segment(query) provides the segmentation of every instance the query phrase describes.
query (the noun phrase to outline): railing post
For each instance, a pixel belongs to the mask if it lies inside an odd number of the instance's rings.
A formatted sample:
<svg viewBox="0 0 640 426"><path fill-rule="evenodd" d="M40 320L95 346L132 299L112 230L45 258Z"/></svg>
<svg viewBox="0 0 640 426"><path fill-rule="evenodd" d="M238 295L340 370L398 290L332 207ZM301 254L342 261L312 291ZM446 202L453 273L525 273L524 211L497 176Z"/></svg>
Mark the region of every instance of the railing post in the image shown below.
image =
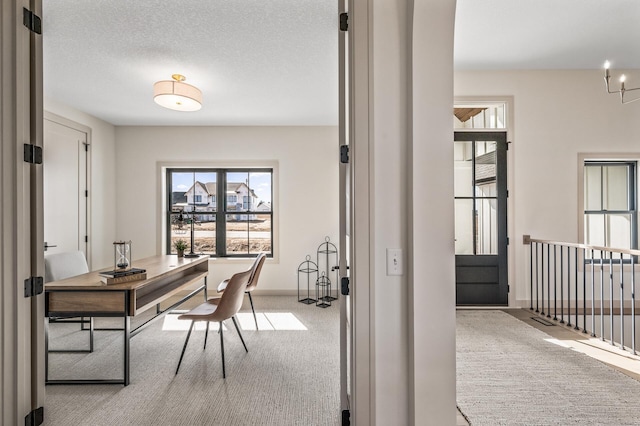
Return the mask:
<svg viewBox="0 0 640 426"><path fill-rule="evenodd" d="M594 251L592 248L591 253L591 265L592 269L591 292L591 311L592 327L592 331L591 336L594 337L596 336L595 331L595 300L594 302L595 296L595 270L594 255ZM602 276L602 267L601 269L601 278ZM600 255L602 256L602 251Z"/></svg>
<svg viewBox="0 0 640 426"><path fill-rule="evenodd" d="M557 315L557 245L554 244L554 297L554 315L553 320L557 321L558 320Z"/></svg>
<svg viewBox="0 0 640 426"><path fill-rule="evenodd" d="M610 279L609 287L610 293L610 341L611 345L614 345L614 327L613 304L613 261L612 263L613 252L609 252L609 261L610 273L609 271Z"/></svg>
<svg viewBox="0 0 640 426"><path fill-rule="evenodd" d="M536 243L530 242L530 310L533 310L533 256L534 244Z"/></svg>
<svg viewBox="0 0 640 426"><path fill-rule="evenodd" d="M621 333L621 346L620 348L624 350L624 293L623 289L624 285L624 280L623 276L624 272L623 265L624 265L623 260L623 253L620 253L620 319L621 323L620 327Z"/></svg>
<svg viewBox="0 0 640 426"><path fill-rule="evenodd" d="M578 264L578 247L575 247L574 255L574 260L575 262L574 267L575 295L575 324L574 329L579 331L578 320ZM586 269L583 265L583 275L587 274L586 273ZM585 294L582 298L584 299Z"/></svg>
<svg viewBox="0 0 640 426"><path fill-rule="evenodd" d="M544 263L545 265L544 258L544 243L541 243L541 276L542 274L541 283L541 305L542 305L540 314L544 316L545 315L544 310L544 300L545 302L544 293Z"/></svg>
<svg viewBox="0 0 640 426"><path fill-rule="evenodd" d="M536 248L535 252L536 266L536 308L535 312L539 314L539 274L540 276L538 265L538 244L536 241Z"/></svg>
<svg viewBox="0 0 640 426"><path fill-rule="evenodd" d="M551 317L550 312L551 312L550 307L550 271L551 266L550 257L550 249L551 245L549 243L547 246L547 313L546 317L549 318Z"/></svg>
<svg viewBox="0 0 640 426"><path fill-rule="evenodd" d="M635 264L634 266L635 256L631 254L631 312L632 342L632 350L634 355L636 355L635 332Z"/></svg>
<svg viewBox="0 0 640 426"><path fill-rule="evenodd" d="M586 248L583 248L583 263L584 267L583 276L583 332L587 334L586 321L586 266ZM591 262L592 270L592 283L593 281L593 256L592 259L592 264Z"/></svg>
<svg viewBox="0 0 640 426"><path fill-rule="evenodd" d="M604 254L602 250L600 252L600 281L601 285L600 294L600 317L601 333L603 337L604 335ZM593 329L594 333L592 333L592 337L595 337L595 328ZM594 305L594 302L592 302L592 309ZM593 326L595 327L595 322Z"/></svg>
<svg viewBox="0 0 640 426"><path fill-rule="evenodd" d="M560 277L561 307L561 318L560 323L564 325L564 306L563 285L563 246L560 246L560 262L561 266L560 271Z"/></svg>

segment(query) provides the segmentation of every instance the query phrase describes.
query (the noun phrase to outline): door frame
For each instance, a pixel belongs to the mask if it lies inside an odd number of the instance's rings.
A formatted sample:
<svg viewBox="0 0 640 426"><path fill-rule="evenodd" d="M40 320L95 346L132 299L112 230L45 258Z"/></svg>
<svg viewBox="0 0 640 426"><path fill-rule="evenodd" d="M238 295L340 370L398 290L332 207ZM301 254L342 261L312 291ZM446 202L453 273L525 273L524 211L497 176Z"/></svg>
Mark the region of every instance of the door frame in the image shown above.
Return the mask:
<svg viewBox="0 0 640 426"><path fill-rule="evenodd" d="M515 238L515 226L514 217L509 213L515 211L515 201L518 194L511 190L511 185L514 181L514 156L517 149L517 144L515 128L515 103L514 96L505 95L497 96L459 96L454 94L454 108L460 105L481 105L501 103L505 105L505 128L499 129L455 129L455 131L468 132L473 132L491 130L495 130L506 131L507 143L508 148L507 153L507 189L509 193L507 201L507 235ZM516 271L515 263L517 258L521 258L521 251L526 247L521 244L516 244L512 238L508 247L508 256L507 266L509 284L518 282L515 275ZM528 299L522 303L518 303L517 286L513 285L510 289L508 296L508 306L528 306Z"/></svg>
<svg viewBox="0 0 640 426"><path fill-rule="evenodd" d="M0 400L0 424L23 424L26 416L44 403L44 325L42 320L44 311L43 296L25 297L23 282L31 276L43 276L42 231L42 168L36 164L30 164L23 161L23 144L42 146L42 38L23 26L23 7L42 17L41 0L2 0L0 11L2 34L2 60L0 64L2 103L0 110L0 122L3 137L0 147L0 163L3 167L0 182L0 197L5 207L0 211L0 233L2 237L0 248L0 320L1 327L0 342L5 350L0 355Z"/></svg>
<svg viewBox="0 0 640 426"><path fill-rule="evenodd" d="M350 285L351 335L347 343L351 351L350 379L351 393L349 401L350 417L350 424L366 425L375 424L375 397L374 386L375 368L374 359L375 351L374 342L375 326L373 319L373 293L371 283L373 279L373 248L371 244L374 234L372 212L373 207L372 186L373 173L370 167L370 155L372 141L371 128L371 69L372 65L371 48L372 39L371 34L372 17L370 11L372 7L369 0L347 0L349 13L348 26L348 50L347 54L348 80L344 91L338 98L348 97L347 125L346 134L349 146L349 160L351 171L351 192L349 201L353 209L350 215L350 251L351 263L349 267Z"/></svg>

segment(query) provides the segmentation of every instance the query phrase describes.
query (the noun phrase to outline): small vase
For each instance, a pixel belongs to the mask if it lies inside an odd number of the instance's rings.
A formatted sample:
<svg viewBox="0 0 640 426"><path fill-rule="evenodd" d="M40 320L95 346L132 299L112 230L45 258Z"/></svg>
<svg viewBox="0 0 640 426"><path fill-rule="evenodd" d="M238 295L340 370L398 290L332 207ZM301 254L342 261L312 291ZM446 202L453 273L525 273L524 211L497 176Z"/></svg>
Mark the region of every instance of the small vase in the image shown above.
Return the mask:
<svg viewBox="0 0 640 426"><path fill-rule="evenodd" d="M177 250L177 256L178 258L182 258L184 255L184 250Z"/></svg>

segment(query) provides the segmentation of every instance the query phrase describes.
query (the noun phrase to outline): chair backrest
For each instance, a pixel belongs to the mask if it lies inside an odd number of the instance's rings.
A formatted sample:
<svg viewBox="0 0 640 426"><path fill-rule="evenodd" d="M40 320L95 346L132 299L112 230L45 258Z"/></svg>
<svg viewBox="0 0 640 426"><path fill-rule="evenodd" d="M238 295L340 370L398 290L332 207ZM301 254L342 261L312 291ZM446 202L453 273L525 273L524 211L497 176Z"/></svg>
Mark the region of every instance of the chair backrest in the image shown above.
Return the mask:
<svg viewBox="0 0 640 426"><path fill-rule="evenodd" d="M60 280L89 272L89 270L86 259L83 252L79 251L72 252L67 252L51 254L46 254L44 258L45 264L45 282L48 282Z"/></svg>
<svg viewBox="0 0 640 426"><path fill-rule="evenodd" d="M252 273L246 288L245 291L252 291L256 288L260 274L261 270L266 259L266 253L260 253L257 257L252 269Z"/></svg>
<svg viewBox="0 0 640 426"><path fill-rule="evenodd" d="M226 288L217 304L217 308L212 315L210 321L222 321L232 317L239 311L243 303L244 293L251 275L251 269L243 272L237 273L230 278Z"/></svg>

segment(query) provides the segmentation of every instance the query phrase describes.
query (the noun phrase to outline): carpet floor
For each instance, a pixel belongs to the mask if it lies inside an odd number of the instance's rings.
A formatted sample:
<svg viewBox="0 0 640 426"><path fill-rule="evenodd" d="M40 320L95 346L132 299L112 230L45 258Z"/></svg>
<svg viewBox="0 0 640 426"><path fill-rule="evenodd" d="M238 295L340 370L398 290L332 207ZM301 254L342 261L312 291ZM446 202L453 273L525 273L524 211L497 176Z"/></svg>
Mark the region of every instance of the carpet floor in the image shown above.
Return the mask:
<svg viewBox="0 0 640 426"><path fill-rule="evenodd" d="M640 425L637 406L640 399L640 382L633 379L585 355L553 343L548 335L528 325L501 311L464 311L457 311L457 400L459 408L467 417L472 426L521 425Z"/></svg>
<svg viewBox="0 0 640 426"><path fill-rule="evenodd" d="M328 309L298 303L294 297L253 297L260 323L257 332L247 299L239 316L240 327L250 352L246 353L231 321L226 324L224 336L226 379L222 378L220 343L217 326L211 325L206 350L203 350L204 326L193 331L179 374L174 375L190 321L178 321L175 315L168 315L131 339L131 384L125 387L120 385L50 385L45 388L45 425L270 425L336 425L340 424L339 373L339 307L337 301ZM96 352L89 354L50 354L49 379L122 378L122 333L115 331L96 331ZM51 349L87 347L87 331L79 331L79 325L55 323L50 326ZM114 326L113 320L96 319L98 327ZM131 321L134 327L143 320L142 316ZM191 307L202 301L188 301Z"/></svg>

